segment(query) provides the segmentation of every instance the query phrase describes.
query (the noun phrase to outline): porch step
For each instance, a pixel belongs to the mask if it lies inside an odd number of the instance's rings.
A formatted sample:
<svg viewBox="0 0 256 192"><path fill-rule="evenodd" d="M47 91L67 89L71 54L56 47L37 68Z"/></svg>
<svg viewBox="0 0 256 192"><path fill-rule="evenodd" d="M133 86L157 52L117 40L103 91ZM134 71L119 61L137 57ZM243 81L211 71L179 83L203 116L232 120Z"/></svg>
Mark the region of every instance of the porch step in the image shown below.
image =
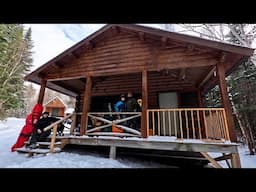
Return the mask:
<svg viewBox="0 0 256 192"><path fill-rule="evenodd" d="M21 148L17 148L16 151L22 153L28 153L28 156L33 156L35 154L45 154L50 153L50 149L40 149L42 148L31 149L23 147ZM54 148L54 153L62 151L61 150L61 148L57 147Z"/></svg>
<svg viewBox="0 0 256 192"><path fill-rule="evenodd" d="M48 146L52 143L50 142L37 142L38 145L47 146ZM59 145L63 144L59 141L60 142L55 142L54 146L55 145Z"/></svg>

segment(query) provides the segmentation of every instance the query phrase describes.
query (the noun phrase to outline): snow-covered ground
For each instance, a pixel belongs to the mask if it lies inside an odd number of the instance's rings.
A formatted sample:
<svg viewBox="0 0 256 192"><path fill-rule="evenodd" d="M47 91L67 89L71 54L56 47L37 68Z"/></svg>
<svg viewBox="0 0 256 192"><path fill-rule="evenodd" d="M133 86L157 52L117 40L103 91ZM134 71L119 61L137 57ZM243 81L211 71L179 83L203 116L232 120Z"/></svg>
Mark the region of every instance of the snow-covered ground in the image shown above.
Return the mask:
<svg viewBox="0 0 256 192"><path fill-rule="evenodd" d="M84 154L72 153L68 152L64 152L53 154L49 154L45 156L41 155L38 155L32 158L27 158L24 154L20 154L16 152L10 152L11 147L16 141L18 135L20 131L24 124L25 120L23 119L12 118L8 118L7 121L0 121L0 168L145 168L152 167L156 168L161 167L168 167L168 166L152 162L147 161L135 160L136 159L130 160L119 159L115 160L103 157L99 155L90 153ZM241 160L242 168L256 168L256 155L250 157L248 149L244 146L240 146L239 151ZM227 166L224 161L220 162L224 167L228 167ZM217 156L221 154L216 154Z"/></svg>
<svg viewBox="0 0 256 192"><path fill-rule="evenodd" d="M36 155L35 157L29 158L22 154L15 152L10 151L12 145L15 143L19 133L24 124L25 120L23 119L12 118L8 118L7 121L0 121L0 168L146 168L153 167L151 168L165 167L169 166L147 161L132 160L132 161L120 159L115 160L103 157L99 155L95 154L80 154L74 153L64 152L53 154L49 154L45 156L41 155Z"/></svg>

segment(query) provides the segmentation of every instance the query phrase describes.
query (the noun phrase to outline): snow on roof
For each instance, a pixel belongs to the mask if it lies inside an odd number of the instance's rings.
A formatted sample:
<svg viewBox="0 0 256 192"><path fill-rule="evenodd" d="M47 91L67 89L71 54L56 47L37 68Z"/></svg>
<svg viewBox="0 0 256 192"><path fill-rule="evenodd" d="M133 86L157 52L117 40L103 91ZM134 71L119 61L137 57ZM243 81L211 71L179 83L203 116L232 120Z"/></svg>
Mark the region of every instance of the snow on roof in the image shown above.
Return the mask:
<svg viewBox="0 0 256 192"><path fill-rule="evenodd" d="M70 114L74 112L74 108L68 108L65 110L65 114Z"/></svg>
<svg viewBox="0 0 256 192"><path fill-rule="evenodd" d="M66 109L67 107L67 105L65 103L60 97L56 96L43 105L44 106L45 106L51 102L55 99L59 99L63 104L65 107Z"/></svg>

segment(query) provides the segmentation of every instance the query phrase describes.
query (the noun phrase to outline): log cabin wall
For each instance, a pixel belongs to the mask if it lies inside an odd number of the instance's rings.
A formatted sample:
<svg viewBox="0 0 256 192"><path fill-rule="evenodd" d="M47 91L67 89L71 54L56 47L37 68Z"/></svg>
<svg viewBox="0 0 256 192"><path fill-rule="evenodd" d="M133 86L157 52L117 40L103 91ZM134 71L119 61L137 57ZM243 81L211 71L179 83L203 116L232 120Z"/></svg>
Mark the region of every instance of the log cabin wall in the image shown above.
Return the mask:
<svg viewBox="0 0 256 192"><path fill-rule="evenodd" d="M141 72L145 67L148 71L149 108L158 108L158 92L169 91L176 91L190 89L195 89L198 83L204 74L210 70L212 66L216 64L218 53L208 49L202 49L199 47L192 48L185 44L179 44L176 42L163 40L157 41L144 35L139 35L136 33L130 33L119 31L117 35L110 38L105 37L94 41L90 46L89 50L83 53L79 52L80 56L70 60L70 64L66 60L57 64L62 67L56 72L48 71L48 78L77 77L85 76L89 73L92 77L92 96L106 96L124 94L131 90L134 93L141 93ZM62 86L66 86L69 90L73 90L79 93L80 98L77 106L80 112L83 104L83 99L84 87L86 82L86 78L81 78L81 81L73 80L73 82L64 84L56 81L55 83Z"/></svg>
<svg viewBox="0 0 256 192"><path fill-rule="evenodd" d="M192 67L202 67L206 66L208 67L216 64L218 59L216 57L219 53L215 51L200 47L191 49L187 44L181 44L177 45L174 41L168 41L163 44L161 41L157 41L144 35L144 40L140 39L138 34L133 34L125 33L120 31L117 35L110 38L105 38L100 41L96 38L92 44L90 49L74 58L74 55L68 55L63 61L59 61L57 65L58 70L52 70L52 68L46 68L44 72L47 76L48 79L65 78L72 78L90 75L93 77L98 76L105 76L119 74L124 74L140 72L145 68L149 71L159 71L167 69L184 69Z"/></svg>

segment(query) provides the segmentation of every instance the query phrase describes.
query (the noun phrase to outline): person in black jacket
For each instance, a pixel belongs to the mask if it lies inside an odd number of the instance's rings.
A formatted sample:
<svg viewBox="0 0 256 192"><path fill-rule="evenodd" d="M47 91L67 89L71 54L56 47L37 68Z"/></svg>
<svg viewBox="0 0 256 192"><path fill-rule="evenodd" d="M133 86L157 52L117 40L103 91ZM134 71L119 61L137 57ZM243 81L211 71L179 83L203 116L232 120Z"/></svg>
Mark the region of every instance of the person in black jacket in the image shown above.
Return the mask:
<svg viewBox="0 0 256 192"><path fill-rule="evenodd" d="M46 131L42 130L46 127L59 120L58 118L53 117L49 117L49 112L44 112L41 119L39 119L35 125L32 136L31 136L29 148L33 149L37 147L36 144L37 141L41 141L41 140L46 138L47 137L51 134L51 129L50 129Z"/></svg>
<svg viewBox="0 0 256 192"><path fill-rule="evenodd" d="M132 92L128 92L127 96L126 107L126 111L129 112L138 112L140 111L140 107L137 101L133 96ZM132 119L127 122L128 123L128 127L132 128L133 129L137 129L137 130L139 129L138 120L139 119Z"/></svg>

